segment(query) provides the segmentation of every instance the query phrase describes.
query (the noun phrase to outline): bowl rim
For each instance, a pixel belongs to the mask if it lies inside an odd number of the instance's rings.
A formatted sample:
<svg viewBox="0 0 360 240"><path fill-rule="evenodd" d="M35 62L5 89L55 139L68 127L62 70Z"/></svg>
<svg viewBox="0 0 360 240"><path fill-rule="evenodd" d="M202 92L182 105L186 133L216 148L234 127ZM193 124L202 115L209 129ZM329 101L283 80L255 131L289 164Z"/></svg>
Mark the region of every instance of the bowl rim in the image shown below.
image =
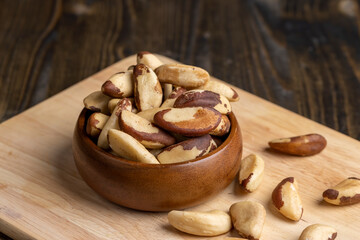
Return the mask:
<svg viewBox="0 0 360 240"><path fill-rule="evenodd" d="M94 112L88 109L83 108L77 120L76 127L76 131L79 133L81 141L89 147L93 151L103 156L101 159L106 161L113 165L124 164L130 167L137 167L154 169L158 169L169 168L179 166L185 166L189 164L200 162L205 159L222 151L230 142L233 137L235 137L236 132L239 131L239 125L236 118L235 113L231 112L227 115L231 123L230 131L227 137L223 143L213 151L200 157L182 162L173 163L165 164L153 164L134 161L119 157L112 154L97 146L93 140L87 135L86 130L86 117L87 113Z"/></svg>

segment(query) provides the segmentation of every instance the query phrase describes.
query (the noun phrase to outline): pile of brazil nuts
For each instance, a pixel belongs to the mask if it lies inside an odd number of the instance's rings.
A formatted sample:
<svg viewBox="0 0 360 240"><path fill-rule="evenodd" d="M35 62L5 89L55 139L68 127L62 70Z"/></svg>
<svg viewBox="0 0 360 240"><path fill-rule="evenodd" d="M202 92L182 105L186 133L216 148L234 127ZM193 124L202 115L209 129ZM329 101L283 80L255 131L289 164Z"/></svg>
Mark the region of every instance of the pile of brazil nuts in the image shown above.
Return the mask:
<svg viewBox="0 0 360 240"><path fill-rule="evenodd" d="M101 86L101 91L93 92L84 99L85 107L93 112L88 119L86 129L88 136L101 148L113 154L130 160L153 164L163 164L181 162L197 158L210 152L220 145L227 136L231 126L227 115L232 111L230 102L237 101L239 97L235 90L220 82L210 80L209 74L203 69L197 67L179 64L164 64L150 52L140 52L137 56L137 65L130 66L127 71L114 74ZM217 236L226 233L234 227L241 238L229 237L224 239L260 240L267 213L263 205L257 202L245 200L233 203L227 212L219 210L199 211L183 211L173 210L168 213L168 221L175 228L183 232L199 236ZM294 177L286 177L277 184L269 197L276 210L289 220L298 221L302 218L304 210L297 181ZM322 135L312 134L276 139L267 143L273 151L304 157L320 153L326 147L327 141ZM360 178L350 177L324 191L322 195L324 201L334 205L346 205L360 203ZM255 153L242 159L239 174L239 183L244 190L249 193L256 191L261 184L264 175L265 161ZM299 240L334 240L337 236L337 232L333 227L322 224L312 224L305 228L299 237Z"/></svg>
<svg viewBox="0 0 360 240"><path fill-rule="evenodd" d="M227 115L232 111L230 101L236 101L240 98L235 90L220 82L211 80L207 71L198 67L180 64L164 64L155 56L148 52L139 52L137 56L137 65L130 66L127 71L116 73L103 83L100 91L93 92L84 99L84 106L93 112L87 120L86 132L99 147L125 159L152 164L166 164L187 161L207 154L217 148L227 136L230 130L231 124Z"/></svg>

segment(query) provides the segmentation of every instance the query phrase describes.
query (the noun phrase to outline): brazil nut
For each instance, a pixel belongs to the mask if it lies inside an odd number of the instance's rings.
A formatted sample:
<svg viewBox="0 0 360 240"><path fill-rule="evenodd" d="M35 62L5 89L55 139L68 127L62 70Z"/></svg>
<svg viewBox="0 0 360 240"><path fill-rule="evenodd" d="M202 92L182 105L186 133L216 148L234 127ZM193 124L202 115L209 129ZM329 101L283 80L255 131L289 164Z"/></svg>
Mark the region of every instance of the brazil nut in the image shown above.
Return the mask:
<svg viewBox="0 0 360 240"><path fill-rule="evenodd" d="M182 135L187 136L199 136L207 134L217 127L221 120L221 114L217 111L211 108L197 107L189 107L185 108L174 108L166 109L156 113L154 116L154 120L155 124L166 130Z"/></svg>

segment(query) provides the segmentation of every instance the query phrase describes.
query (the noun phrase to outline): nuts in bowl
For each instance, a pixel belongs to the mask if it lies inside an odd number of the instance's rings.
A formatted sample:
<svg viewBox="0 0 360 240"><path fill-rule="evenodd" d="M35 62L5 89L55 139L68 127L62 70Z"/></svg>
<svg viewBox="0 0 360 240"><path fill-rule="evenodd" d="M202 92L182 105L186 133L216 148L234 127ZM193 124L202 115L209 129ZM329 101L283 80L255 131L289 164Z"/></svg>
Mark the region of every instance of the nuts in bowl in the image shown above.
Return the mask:
<svg viewBox="0 0 360 240"><path fill-rule="evenodd" d="M194 86L202 86L210 80L206 71L199 68L180 64L163 66L155 56L143 51L137 58L138 64L123 74L110 77L103 85L101 93L91 94L84 99L85 106L78 119L73 138L73 151L76 165L85 182L102 196L120 205L140 210L155 211L164 211L197 205L224 189L234 178L240 167L242 144L240 129L229 102L234 100L225 97L220 93L224 90L236 93L233 89L221 83L220 92L214 92L204 89L194 89ZM141 62L145 55L147 60L145 64ZM163 98L166 91L169 98ZM156 69L150 68L157 65ZM161 78L156 75L161 73Z"/></svg>

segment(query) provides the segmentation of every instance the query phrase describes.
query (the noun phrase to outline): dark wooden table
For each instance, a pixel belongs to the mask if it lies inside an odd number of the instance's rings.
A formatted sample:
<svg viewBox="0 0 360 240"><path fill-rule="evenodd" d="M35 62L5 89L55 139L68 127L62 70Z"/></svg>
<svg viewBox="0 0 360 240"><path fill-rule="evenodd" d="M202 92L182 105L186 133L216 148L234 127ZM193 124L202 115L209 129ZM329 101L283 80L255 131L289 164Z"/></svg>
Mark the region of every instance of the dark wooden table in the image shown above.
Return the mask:
<svg viewBox="0 0 360 240"><path fill-rule="evenodd" d="M3 121L42 101L88 76L125 57L142 50L146 50L164 55L185 63L205 68L213 75L252 93L355 138L360 140L360 0L264 0L194 1L126 0L122 1L98 0L41 1L37 0L2 0L0 4L0 119Z"/></svg>

